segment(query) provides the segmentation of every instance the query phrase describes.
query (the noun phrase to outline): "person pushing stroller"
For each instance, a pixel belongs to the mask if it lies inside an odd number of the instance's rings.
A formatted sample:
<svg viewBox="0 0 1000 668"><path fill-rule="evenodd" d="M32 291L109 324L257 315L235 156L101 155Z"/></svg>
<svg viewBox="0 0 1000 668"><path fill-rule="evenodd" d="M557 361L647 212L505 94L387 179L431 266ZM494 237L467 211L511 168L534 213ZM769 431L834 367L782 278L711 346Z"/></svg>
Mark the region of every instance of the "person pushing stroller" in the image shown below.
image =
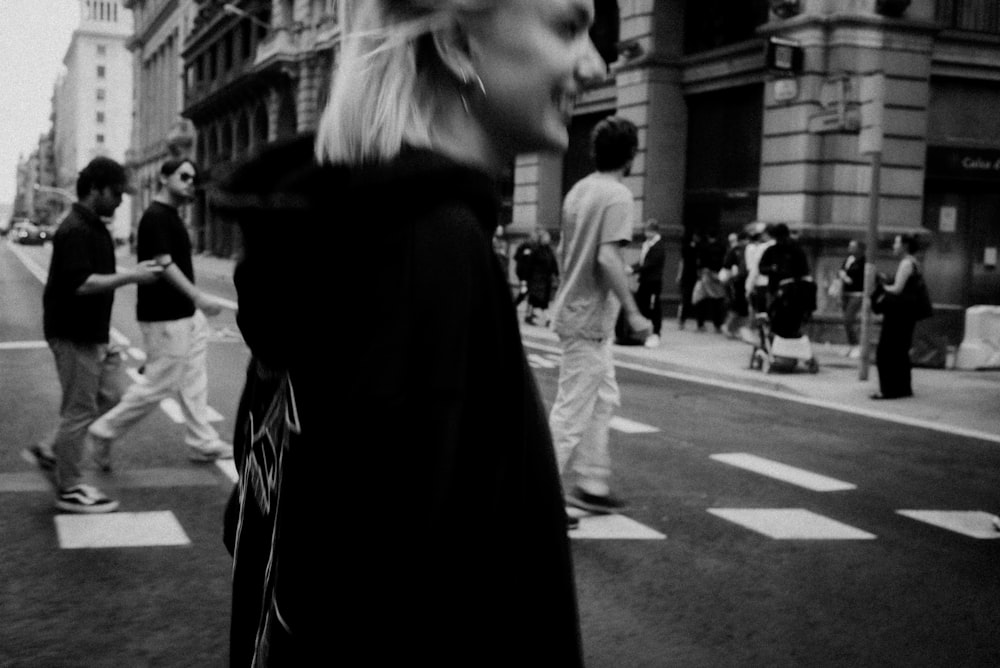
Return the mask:
<svg viewBox="0 0 1000 668"><path fill-rule="evenodd" d="M808 321L816 306L815 285L811 278L808 260L803 250L796 240L792 239L787 224L780 223L770 226L769 233L775 243L766 249L760 258L759 273L768 277L767 308L771 331L782 338L797 338L802 336L802 327Z"/></svg>

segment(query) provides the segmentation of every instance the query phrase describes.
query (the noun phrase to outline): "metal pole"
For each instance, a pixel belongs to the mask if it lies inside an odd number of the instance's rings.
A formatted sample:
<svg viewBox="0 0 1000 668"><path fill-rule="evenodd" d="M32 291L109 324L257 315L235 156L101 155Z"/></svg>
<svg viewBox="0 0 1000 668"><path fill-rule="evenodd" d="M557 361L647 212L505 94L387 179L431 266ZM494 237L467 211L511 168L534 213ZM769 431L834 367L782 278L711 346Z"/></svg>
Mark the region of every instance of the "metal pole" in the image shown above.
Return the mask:
<svg viewBox="0 0 1000 668"><path fill-rule="evenodd" d="M880 178L882 155L881 151L871 152L872 158L872 164L871 183L869 197L869 219L867 228L863 296L861 319L861 331L859 367L859 380L864 381L868 379L872 314L871 309L871 295L875 286L875 276L876 272L875 261L877 254L878 234Z"/></svg>

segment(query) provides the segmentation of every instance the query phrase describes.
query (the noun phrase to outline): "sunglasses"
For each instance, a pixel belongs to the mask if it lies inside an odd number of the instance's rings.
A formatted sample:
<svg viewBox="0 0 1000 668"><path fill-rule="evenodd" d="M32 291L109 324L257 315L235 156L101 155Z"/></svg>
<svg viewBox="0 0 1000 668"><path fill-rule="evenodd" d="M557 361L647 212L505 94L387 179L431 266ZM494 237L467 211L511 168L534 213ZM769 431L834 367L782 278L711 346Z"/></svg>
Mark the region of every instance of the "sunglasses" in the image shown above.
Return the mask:
<svg viewBox="0 0 1000 668"><path fill-rule="evenodd" d="M191 173L179 173L178 176L179 180L186 183L195 180L195 175Z"/></svg>

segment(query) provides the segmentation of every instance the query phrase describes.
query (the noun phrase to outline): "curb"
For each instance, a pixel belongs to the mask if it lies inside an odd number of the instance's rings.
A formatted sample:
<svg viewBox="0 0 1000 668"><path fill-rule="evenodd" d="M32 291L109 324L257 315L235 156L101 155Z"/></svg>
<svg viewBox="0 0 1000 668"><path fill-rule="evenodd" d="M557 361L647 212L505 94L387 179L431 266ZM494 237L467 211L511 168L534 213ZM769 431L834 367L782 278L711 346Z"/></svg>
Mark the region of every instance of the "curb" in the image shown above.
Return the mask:
<svg viewBox="0 0 1000 668"><path fill-rule="evenodd" d="M671 372L695 377L718 381L802 397L808 396L778 381L748 379L742 376L707 370L701 367L666 361L630 353L625 346L615 346L614 353L615 362L625 362L632 365L649 367L661 371ZM526 345L536 345L554 347L558 346L558 340L554 337L546 337L521 329L522 339Z"/></svg>

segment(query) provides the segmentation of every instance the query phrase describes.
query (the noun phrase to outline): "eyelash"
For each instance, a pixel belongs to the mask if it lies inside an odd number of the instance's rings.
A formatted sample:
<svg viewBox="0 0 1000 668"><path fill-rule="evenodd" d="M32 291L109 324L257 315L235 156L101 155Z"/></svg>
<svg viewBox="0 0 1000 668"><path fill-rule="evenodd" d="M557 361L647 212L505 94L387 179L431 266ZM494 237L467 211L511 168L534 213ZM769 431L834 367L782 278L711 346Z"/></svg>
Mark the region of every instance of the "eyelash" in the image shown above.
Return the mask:
<svg viewBox="0 0 1000 668"><path fill-rule="evenodd" d="M578 22L574 21L564 21L559 24L558 32L565 38L571 40L577 38L584 30Z"/></svg>

